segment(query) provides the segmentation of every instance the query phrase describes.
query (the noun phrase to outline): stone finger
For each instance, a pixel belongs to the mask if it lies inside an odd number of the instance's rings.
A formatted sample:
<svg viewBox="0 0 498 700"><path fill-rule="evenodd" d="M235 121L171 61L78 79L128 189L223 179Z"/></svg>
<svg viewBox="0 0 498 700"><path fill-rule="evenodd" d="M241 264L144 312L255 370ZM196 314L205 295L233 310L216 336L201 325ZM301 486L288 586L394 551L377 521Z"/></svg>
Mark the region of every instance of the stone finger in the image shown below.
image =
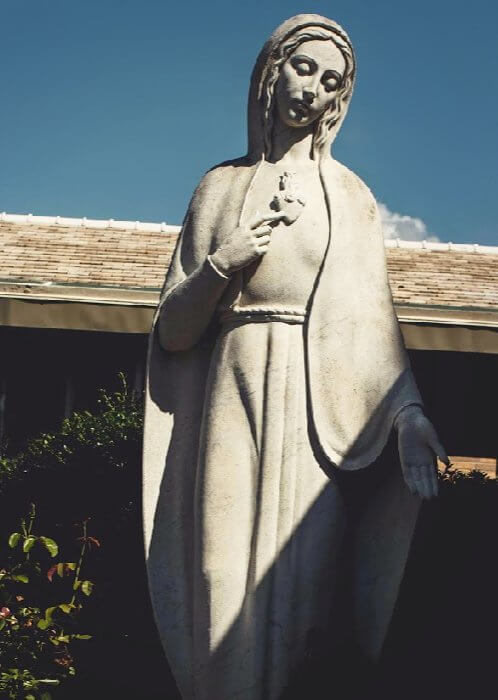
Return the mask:
<svg viewBox="0 0 498 700"><path fill-rule="evenodd" d="M255 229L253 229L253 232L256 237L259 237L264 236L269 234L273 231L272 230L271 226L267 225L265 225L259 227Z"/></svg>
<svg viewBox="0 0 498 700"><path fill-rule="evenodd" d="M435 463L428 468L428 476L431 489L431 497L435 498L438 494L439 484L438 486L437 468Z"/></svg>
<svg viewBox="0 0 498 700"><path fill-rule="evenodd" d="M269 244L271 239L269 235L264 235L258 238L257 248L265 247L268 247Z"/></svg>
<svg viewBox="0 0 498 700"><path fill-rule="evenodd" d="M255 229L266 223L278 221L282 220L284 218L285 214L281 212L269 212L265 214L260 214L262 213L258 212L249 220L248 225L250 229Z"/></svg>
<svg viewBox="0 0 498 700"><path fill-rule="evenodd" d="M419 495L422 499L426 499L429 497L428 492L425 481L422 476L418 476L420 477L414 479L415 485L416 485L417 495Z"/></svg>
<svg viewBox="0 0 498 700"><path fill-rule="evenodd" d="M429 437L429 443L432 449L439 459L445 464L449 466L450 462L449 458L446 452L444 447L438 437L436 432L432 426Z"/></svg>

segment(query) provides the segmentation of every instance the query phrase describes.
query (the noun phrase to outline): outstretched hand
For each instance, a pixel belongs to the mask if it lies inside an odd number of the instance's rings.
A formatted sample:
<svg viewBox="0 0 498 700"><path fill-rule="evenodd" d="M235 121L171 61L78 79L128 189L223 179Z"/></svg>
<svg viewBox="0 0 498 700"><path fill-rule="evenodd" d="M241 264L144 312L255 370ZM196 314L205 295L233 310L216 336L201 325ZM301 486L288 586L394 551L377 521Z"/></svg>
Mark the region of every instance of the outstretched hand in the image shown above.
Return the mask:
<svg viewBox="0 0 498 700"><path fill-rule="evenodd" d="M427 418L419 406L414 405L404 408L398 415L395 424L398 434L398 446L403 476L411 493L423 499L429 499L437 496L438 490L436 457L440 458L445 464L449 465L449 460L432 424Z"/></svg>

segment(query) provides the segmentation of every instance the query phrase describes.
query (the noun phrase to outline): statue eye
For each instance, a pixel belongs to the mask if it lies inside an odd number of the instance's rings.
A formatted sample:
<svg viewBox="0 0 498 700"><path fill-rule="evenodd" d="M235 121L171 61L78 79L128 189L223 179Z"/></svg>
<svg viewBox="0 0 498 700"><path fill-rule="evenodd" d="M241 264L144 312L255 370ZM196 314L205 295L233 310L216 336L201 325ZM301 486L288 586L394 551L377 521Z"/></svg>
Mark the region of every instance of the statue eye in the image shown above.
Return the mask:
<svg viewBox="0 0 498 700"><path fill-rule="evenodd" d="M295 56L291 61L293 67L298 75L306 76L304 75L310 75L317 69L313 62L301 56Z"/></svg>
<svg viewBox="0 0 498 700"><path fill-rule="evenodd" d="M330 79L324 82L324 84L325 90L329 92L331 91L335 91L337 89L338 85L338 84L337 80Z"/></svg>
<svg viewBox="0 0 498 700"><path fill-rule="evenodd" d="M343 79L335 72L327 72L323 77L321 81L326 91L329 92L336 91L339 87Z"/></svg>
<svg viewBox="0 0 498 700"><path fill-rule="evenodd" d="M311 74L311 69L309 64L305 62L301 62L294 65L294 66L296 70L299 75L307 75Z"/></svg>

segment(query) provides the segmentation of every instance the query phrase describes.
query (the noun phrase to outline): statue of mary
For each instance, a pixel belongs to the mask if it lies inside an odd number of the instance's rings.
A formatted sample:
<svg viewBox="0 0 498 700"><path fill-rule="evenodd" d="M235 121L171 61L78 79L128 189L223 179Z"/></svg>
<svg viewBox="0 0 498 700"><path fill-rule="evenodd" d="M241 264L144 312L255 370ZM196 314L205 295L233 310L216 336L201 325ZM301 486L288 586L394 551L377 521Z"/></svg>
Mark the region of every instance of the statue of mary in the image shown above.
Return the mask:
<svg viewBox="0 0 498 700"><path fill-rule="evenodd" d="M150 589L157 626L182 697L188 700L277 700L306 651L311 635L320 630L331 652L347 637L353 637L361 652L377 659L389 624L422 499L436 495L435 454L447 459L423 408L402 341L387 280L383 237L375 199L361 180L331 156L330 147L345 117L352 94L357 67L351 42L339 24L318 15L294 16L278 27L261 50L252 75L249 98L249 154L214 167L204 177L193 195L166 279L150 337L144 445L144 520ZM392 459L386 449L391 433L397 436L400 459Z"/></svg>

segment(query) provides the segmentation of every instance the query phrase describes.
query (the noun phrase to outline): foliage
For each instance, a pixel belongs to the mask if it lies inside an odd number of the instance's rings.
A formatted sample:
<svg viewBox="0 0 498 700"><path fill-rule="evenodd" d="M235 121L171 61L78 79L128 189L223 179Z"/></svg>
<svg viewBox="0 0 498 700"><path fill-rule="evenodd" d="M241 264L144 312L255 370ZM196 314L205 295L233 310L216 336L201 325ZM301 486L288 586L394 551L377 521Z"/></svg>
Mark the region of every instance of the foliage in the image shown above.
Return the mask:
<svg viewBox="0 0 498 700"><path fill-rule="evenodd" d="M98 688L101 697L142 698L155 697L155 689L148 696L146 686L171 687L171 698L175 697L174 685L164 669L164 658L151 615L143 551L141 512L141 452L143 421L142 398L128 389L124 376L120 374L120 384L117 391L100 390L96 410L77 412L62 422L59 429L31 440L20 454L0 459L0 533L10 533L12 520L25 514L29 502L37 502L37 530L52 534L63 552L72 545L74 523L91 519L92 529L102 534L100 547L93 550L86 577L99 582L92 595L92 603L84 612L85 631L92 635L91 643L76 643L74 656L78 673L71 685L71 700L87 699ZM123 668L128 670L124 681ZM140 669L147 669L146 678Z"/></svg>
<svg viewBox="0 0 498 700"><path fill-rule="evenodd" d="M99 582L92 595L92 604L84 609L84 632L93 636L90 643L71 641L71 651L78 673L71 683L71 700L85 700L98 690L100 697L118 697L122 700L153 700L160 686L163 697L178 697L163 657L150 610L143 554L141 511L141 472L142 406L140 398L129 391L123 377L117 393L102 391L96 412L80 411L62 422L60 429L33 439L19 455L0 458L0 533L10 533L12 520L24 514L29 502L37 502L37 531L51 533L63 552L73 544L73 523L91 518L92 527L102 535L102 546L93 550L86 577ZM466 677L486 679L483 668L494 670L493 663L483 664L486 654L486 633L495 634L491 604L498 581L496 573L497 482L476 471L466 474L449 469L440 479L440 497L424 507L392 628L390 657L386 652L386 678L401 674L411 679L416 697L423 697L429 668L434 678L445 676L438 697L453 697ZM339 654L334 671L328 651L320 674L316 659L303 685L295 684L297 697L315 696L309 676L317 679L340 673L342 663L349 684L351 677ZM50 591L70 581L74 573L69 567L61 578L57 570L52 571L53 584L41 575ZM455 643L466 650L466 664L454 664ZM38 541L31 550L47 558L47 571L51 568L49 551ZM415 657L426 670L415 683L411 664ZM53 595L45 607L39 604L41 617L46 608L71 600ZM66 613L58 609L56 620L66 620ZM452 668L450 689L446 669ZM21 554L20 539L14 552ZM25 585L18 581L16 585L23 591ZM57 678L48 674L36 678Z"/></svg>
<svg viewBox="0 0 498 700"><path fill-rule="evenodd" d="M93 592L93 582L82 578L82 568L89 547L100 544L95 538L88 535L86 522L82 523L82 534L78 539L80 549L77 562L57 561L47 569L47 558L56 559L60 549L54 539L34 533L35 507L32 503L29 519L22 519L20 529L8 537L9 554L0 571L0 657L2 661L0 673L0 697L30 700L51 700L50 688L59 685L76 674L72 649L74 644L92 637L78 631L78 619L86 599Z"/></svg>
<svg viewBox="0 0 498 700"><path fill-rule="evenodd" d="M106 470L124 470L140 447L143 421L143 411L141 403L133 392L128 390L124 375L120 372L121 389L111 394L102 388L97 404L97 411L93 413L87 410L74 413L63 421L59 431L52 433L44 433L31 440L23 452L13 457L0 456L0 492L13 480L22 479L29 473L31 480L38 471L57 470L60 466L91 457L93 461Z"/></svg>
<svg viewBox="0 0 498 700"><path fill-rule="evenodd" d="M39 513L49 527L85 520L89 516L93 516L98 529L101 524L100 515L108 527L108 515L112 514L112 527L118 529L128 521L137 504L137 475L140 468L141 437L143 424L141 400L128 390L124 377L120 374L121 386L114 394L101 389L96 411L78 411L63 421L59 430L39 435L30 441L20 454L0 457L0 498L8 493L9 507L7 513L12 517L21 517L30 501L43 505ZM0 511L0 526L8 527ZM62 500L59 496L61 491L66 495Z"/></svg>

